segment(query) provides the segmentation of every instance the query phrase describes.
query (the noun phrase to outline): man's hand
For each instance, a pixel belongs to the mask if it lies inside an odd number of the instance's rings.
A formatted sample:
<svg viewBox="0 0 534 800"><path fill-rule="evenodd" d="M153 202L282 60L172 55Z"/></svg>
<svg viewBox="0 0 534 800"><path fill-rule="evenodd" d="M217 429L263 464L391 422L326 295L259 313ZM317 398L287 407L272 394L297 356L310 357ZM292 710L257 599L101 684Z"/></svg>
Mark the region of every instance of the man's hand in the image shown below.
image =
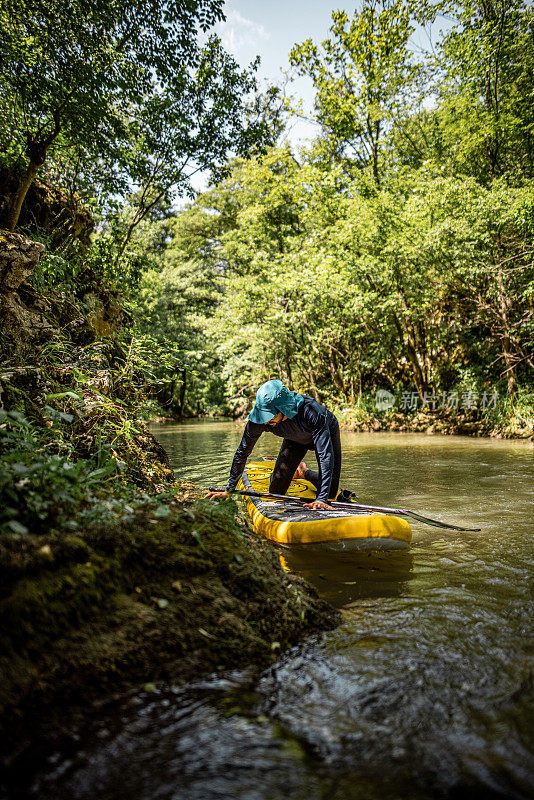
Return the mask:
<svg viewBox="0 0 534 800"><path fill-rule="evenodd" d="M223 491L219 491L215 492L211 491L207 493L204 499L208 499L213 500L218 499L222 499L227 500L230 496L230 492L225 490Z"/></svg>
<svg viewBox="0 0 534 800"><path fill-rule="evenodd" d="M314 510L330 510L333 508L329 504L322 501L317 501L317 500L310 503L303 504L303 508L306 508Z"/></svg>

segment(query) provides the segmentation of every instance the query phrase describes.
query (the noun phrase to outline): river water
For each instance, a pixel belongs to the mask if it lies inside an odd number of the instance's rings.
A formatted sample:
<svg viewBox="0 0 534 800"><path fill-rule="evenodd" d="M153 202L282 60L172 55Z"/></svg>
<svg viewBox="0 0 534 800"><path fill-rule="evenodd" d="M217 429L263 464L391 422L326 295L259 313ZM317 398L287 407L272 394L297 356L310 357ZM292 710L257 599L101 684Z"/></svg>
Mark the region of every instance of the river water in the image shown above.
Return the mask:
<svg viewBox="0 0 534 800"><path fill-rule="evenodd" d="M454 523L483 528L480 533L460 533L413 524L413 543L408 552L310 555L281 551L284 566L305 576L324 598L343 610L343 624L336 630L302 643L260 676L246 672L212 677L186 687L169 686L130 695L102 710L64 746L53 748L28 793L39 798L174 800L398 800L406 798L534 798L534 557L532 512L534 452L532 443L424 435L343 433L342 487L353 489L362 502L408 508ZM181 477L204 486L225 483L231 459L243 431L237 423L212 421L153 427ZM276 455L279 441L266 434L258 444L254 455Z"/></svg>

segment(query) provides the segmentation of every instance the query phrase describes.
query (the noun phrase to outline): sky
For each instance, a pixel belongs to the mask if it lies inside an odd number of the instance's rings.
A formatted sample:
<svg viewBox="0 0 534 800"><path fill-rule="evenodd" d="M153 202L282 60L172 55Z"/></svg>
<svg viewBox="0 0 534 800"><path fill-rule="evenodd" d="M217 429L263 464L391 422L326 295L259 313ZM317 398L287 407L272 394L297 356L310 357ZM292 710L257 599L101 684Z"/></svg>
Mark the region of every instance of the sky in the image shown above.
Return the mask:
<svg viewBox="0 0 534 800"><path fill-rule="evenodd" d="M294 44L302 42L308 38L322 42L327 36L331 21L332 8L337 8L326 0L253 0L231 0L224 5L226 21L217 25L215 29L221 38L224 46L243 67L258 55L262 58L258 74L262 79L276 83L284 83L284 73L290 70L288 55ZM313 137L316 131L315 126L302 120L292 120L287 139L295 146ZM313 102L313 90L310 78L298 78L286 91L302 99L306 109L311 109Z"/></svg>

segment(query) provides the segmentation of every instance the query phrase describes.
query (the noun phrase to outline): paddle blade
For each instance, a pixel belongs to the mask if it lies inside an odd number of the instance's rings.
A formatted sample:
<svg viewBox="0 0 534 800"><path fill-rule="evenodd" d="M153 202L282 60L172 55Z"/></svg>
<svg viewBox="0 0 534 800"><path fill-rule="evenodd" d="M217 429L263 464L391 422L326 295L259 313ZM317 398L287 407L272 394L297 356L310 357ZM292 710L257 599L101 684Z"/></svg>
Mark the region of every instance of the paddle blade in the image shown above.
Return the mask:
<svg viewBox="0 0 534 800"><path fill-rule="evenodd" d="M416 520L432 526L458 531L471 532L479 532L481 528L468 528L446 523L430 518L425 517L414 512L404 510L404 514Z"/></svg>

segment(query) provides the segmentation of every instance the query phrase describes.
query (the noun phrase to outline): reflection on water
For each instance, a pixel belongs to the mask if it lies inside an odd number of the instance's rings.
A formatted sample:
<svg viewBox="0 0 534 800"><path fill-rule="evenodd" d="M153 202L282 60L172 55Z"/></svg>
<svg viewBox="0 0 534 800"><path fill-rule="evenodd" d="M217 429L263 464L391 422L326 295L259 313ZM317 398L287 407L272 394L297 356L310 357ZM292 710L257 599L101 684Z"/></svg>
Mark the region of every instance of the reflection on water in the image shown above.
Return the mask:
<svg viewBox="0 0 534 800"><path fill-rule="evenodd" d="M285 570L300 574L315 587L320 596L337 608L347 608L355 601L364 597L391 597L400 595L406 581L410 580L413 564L413 557L410 551L346 553L326 552L318 556L317 552L306 552L304 548L294 549L288 547L279 550L280 563Z"/></svg>
<svg viewBox="0 0 534 800"><path fill-rule="evenodd" d="M305 576L322 596L343 610L344 622L338 629L290 651L260 677L247 673L215 677L188 687L162 687L156 694L128 696L98 713L67 747L50 748L47 766L34 777L30 796L42 798L168 800L387 800L438 798L532 798L534 794L534 606L532 514L533 448L525 443L397 434L375 435L343 434L342 485L355 490L363 502L410 508L454 523L482 527L481 533L455 533L415 524L413 544L408 553L310 553L281 549L284 566ZM195 480L202 485L224 482L242 429L233 423L211 422L156 428L181 478ZM280 442L265 435L254 455L275 455Z"/></svg>

